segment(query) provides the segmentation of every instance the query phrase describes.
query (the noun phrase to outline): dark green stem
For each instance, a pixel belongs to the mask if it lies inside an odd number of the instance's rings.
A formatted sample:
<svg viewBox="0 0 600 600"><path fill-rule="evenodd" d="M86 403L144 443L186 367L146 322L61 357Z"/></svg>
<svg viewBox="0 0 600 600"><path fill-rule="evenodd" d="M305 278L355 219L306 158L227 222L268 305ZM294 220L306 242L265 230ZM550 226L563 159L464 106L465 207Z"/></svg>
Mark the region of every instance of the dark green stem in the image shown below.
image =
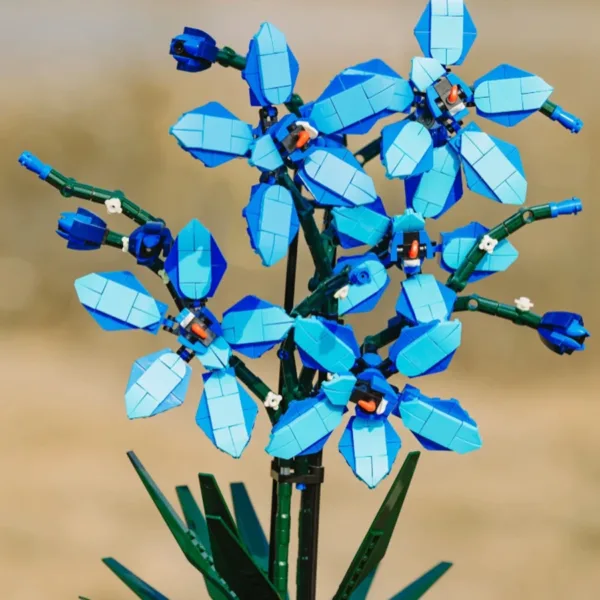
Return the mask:
<svg viewBox="0 0 600 600"><path fill-rule="evenodd" d="M364 165L379 155L381 150L381 144L382 140L381 135L380 137L372 141L368 144L355 153L354 156L357 158L361 165Z"/></svg>
<svg viewBox="0 0 600 600"><path fill-rule="evenodd" d="M107 230L105 238L103 244L107 246L112 247L123 250L123 240L126 236L117 232L111 230Z"/></svg>
<svg viewBox="0 0 600 600"><path fill-rule="evenodd" d="M349 284L349 277L350 267L345 267L340 273L331 276L321 282L315 290L292 311L291 316L296 317L296 316L305 317L311 314L317 314L321 312L328 299L332 297L340 289Z"/></svg>
<svg viewBox="0 0 600 600"><path fill-rule="evenodd" d="M279 483L277 487L276 517L275 520L275 539L270 542L275 544L274 553L274 560L270 566L271 568L270 578L279 595L284 599L287 595L287 591L289 567L289 554L291 523L292 484L288 483ZM290 461L279 461L279 466L281 470L285 471L290 468Z"/></svg>
<svg viewBox="0 0 600 600"><path fill-rule="evenodd" d="M466 296L461 296L456 299L454 306L454 312L467 311L482 313L508 320L517 325L522 325L537 330L540 326L543 317L528 311L524 311L512 306L500 303L496 301L473 294Z"/></svg>
<svg viewBox="0 0 600 600"><path fill-rule="evenodd" d="M276 418L286 409L290 400L294 399L298 385L298 377L296 363L293 330L287 336L281 348L284 354L284 358L280 358L280 365L281 379L280 392L285 400L277 413Z"/></svg>
<svg viewBox="0 0 600 600"><path fill-rule="evenodd" d="M372 353L388 345L393 342L399 337L402 330L408 323L401 321L387 327L374 335L368 336L365 338L361 348L361 353Z"/></svg>
<svg viewBox="0 0 600 600"><path fill-rule="evenodd" d="M290 177L288 173L284 172L279 175L278 180L280 184L291 192L296 210L298 215L305 239L310 251L318 274L320 279L324 280L332 274L332 267L322 243L321 238L321 234L316 224L314 217L314 209L306 199L302 195L298 188Z"/></svg>
<svg viewBox="0 0 600 600"><path fill-rule="evenodd" d="M298 382L298 393L301 397L306 398L311 392L313 387L313 383L316 372L314 369L303 367L301 370Z"/></svg>
<svg viewBox="0 0 600 600"><path fill-rule="evenodd" d="M80 183L74 179L66 177L53 169L45 180L60 192L63 196L68 198L73 197L93 202L99 204L105 204L107 200L116 199L120 201L122 214L141 225L151 222L163 221L155 217L134 203L125 196L123 192L116 190L112 191Z"/></svg>
<svg viewBox="0 0 600 600"><path fill-rule="evenodd" d="M500 241L506 238L524 226L539 220L547 219L553 217L551 204L534 206L530 208L523 208L501 223L489 231L486 235L494 240ZM460 264L456 270L449 278L446 283L447 286L456 291L461 291L467 286L469 278L476 269L478 265L487 253L485 249L480 248L480 244L484 236L480 236Z"/></svg>
<svg viewBox="0 0 600 600"><path fill-rule="evenodd" d="M263 403L267 397L271 390L261 379L248 368L242 360L235 356L232 356L229 361L229 365L233 368L238 379ZM274 420L275 411L271 408L267 408L267 412L272 423Z"/></svg>
<svg viewBox="0 0 600 600"><path fill-rule="evenodd" d="M218 51L216 62L220 65L224 67L230 67L235 69L241 71L245 68L246 64L246 58L243 56L236 53L232 48L228 47L224 47Z"/></svg>
<svg viewBox="0 0 600 600"><path fill-rule="evenodd" d="M300 107L304 105L303 99L297 94L293 94L289 101L285 103L287 110L291 113L297 115L295 116L300 116Z"/></svg>

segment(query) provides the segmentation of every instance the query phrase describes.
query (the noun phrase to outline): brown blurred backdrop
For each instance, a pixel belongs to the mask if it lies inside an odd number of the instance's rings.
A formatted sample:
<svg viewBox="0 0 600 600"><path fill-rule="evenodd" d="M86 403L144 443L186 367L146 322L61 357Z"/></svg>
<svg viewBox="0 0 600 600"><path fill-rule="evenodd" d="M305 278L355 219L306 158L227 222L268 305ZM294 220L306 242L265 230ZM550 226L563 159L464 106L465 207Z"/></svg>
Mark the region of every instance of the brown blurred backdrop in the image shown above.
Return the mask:
<svg viewBox="0 0 600 600"><path fill-rule="evenodd" d="M249 249L240 212L256 173L238 161L211 172L180 151L167 131L181 113L214 99L222 101L241 118L254 119L240 74L220 68L195 76L178 73L168 54L169 39L187 25L203 28L242 53L261 22L269 19L285 31L302 67L297 90L309 100L344 66L378 56L406 75L411 56L420 53L411 32L425 1L306 1L296 7L273 0L188 1L94 0L0 0L1 145L0 332L1 371L0 502L0 597L16 600L75 598L81 592L96 600L125 600L131 597L98 560L112 554L173 599L206 598L202 583L180 554L127 462L125 451L133 448L163 488L194 482L197 471L216 472L222 485L241 479L247 482L265 524L269 513L268 461L262 450L269 431L263 418L241 462L215 452L193 422L201 380L198 370L185 407L148 422L127 422L121 397L133 360L167 344L164 338L101 333L76 301L72 280L90 271L132 268L131 259L109 249L89 254L68 252L53 231L58 212L77 208L17 165L18 154L29 149L64 173L91 184L124 190L131 198L167 220L175 231L195 216L211 228L231 265L212 308L219 313L248 291L280 302L283 264L266 273ZM373 594L382 600L439 560L455 561L455 567L427 598L485 600L600 598L600 464L598 360L594 337L585 353L563 358L550 353L532 332L480 315L464 315L465 341L448 373L417 382L427 394L458 397L480 424L485 446L473 456L424 455L396 535ZM581 196L585 209L583 215L536 224L514 236L522 256L511 269L472 290L510 304L520 295L531 297L536 311L571 310L584 314L591 332L599 331L597 222L600 217L594 177L600 126L597 110L600 9L582 0L469 1L480 36L460 74L470 81L504 61L537 73L557 88L552 99L584 118L584 132L574 137L538 114L512 131L484 123L487 131L519 146L529 179L529 205ZM330 597L386 490L386 483L370 492L354 478L335 449L339 432L329 444L320 553L320 598ZM452 228L474 219L493 226L512 211L470 193L432 232ZM358 333L379 329L393 309L398 277L378 310L364 319ZM370 168L391 211L403 209L402 185L384 181L379 165ZM267 379L273 376L272 362L256 367ZM111 217L114 229L128 231L128 222ZM309 274L309 262L302 261L301 276ZM407 449L416 445L401 431ZM142 274L151 290L160 289Z"/></svg>

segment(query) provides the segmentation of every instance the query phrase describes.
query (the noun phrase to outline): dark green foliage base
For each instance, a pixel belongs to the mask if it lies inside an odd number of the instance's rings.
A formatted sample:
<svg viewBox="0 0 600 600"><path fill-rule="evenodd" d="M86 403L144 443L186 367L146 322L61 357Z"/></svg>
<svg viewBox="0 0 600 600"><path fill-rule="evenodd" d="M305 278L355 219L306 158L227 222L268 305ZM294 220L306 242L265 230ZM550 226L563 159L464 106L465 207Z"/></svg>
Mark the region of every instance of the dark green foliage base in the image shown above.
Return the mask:
<svg viewBox="0 0 600 600"><path fill-rule="evenodd" d="M269 579L269 544L245 487L242 483L230 484L234 510L232 514L214 477L208 474L199 474L200 488L204 511L199 508L188 486L176 487L183 518L172 507L134 453L128 455L137 473L180 548L188 560L203 576L210 598L214 600L288 600L282 599ZM402 466L340 584L332 600L366 600L377 570L386 553L419 459L419 451L408 454ZM170 600L111 557L103 561L140 600ZM389 600L419 600L446 573L452 563L441 562L394 596Z"/></svg>

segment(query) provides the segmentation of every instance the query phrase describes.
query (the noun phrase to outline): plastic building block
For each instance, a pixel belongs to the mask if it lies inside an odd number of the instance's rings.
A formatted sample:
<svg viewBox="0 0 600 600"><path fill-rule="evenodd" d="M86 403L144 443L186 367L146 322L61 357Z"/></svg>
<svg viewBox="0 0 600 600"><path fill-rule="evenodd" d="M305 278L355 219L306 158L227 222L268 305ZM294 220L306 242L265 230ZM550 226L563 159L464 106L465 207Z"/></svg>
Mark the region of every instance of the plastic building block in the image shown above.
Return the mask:
<svg viewBox="0 0 600 600"><path fill-rule="evenodd" d="M343 149L316 149L308 155L298 175L302 182L313 196L318 205L324 207L344 206L349 207L367 205L374 202L377 197L372 179L364 172L350 151Z"/></svg>
<svg viewBox="0 0 600 600"><path fill-rule="evenodd" d="M290 245L299 232L299 220L291 193L280 185L259 184L253 187L250 200L243 213L248 225L248 231L252 247L262 259L263 266L271 267L286 256Z"/></svg>
<svg viewBox="0 0 600 600"><path fill-rule="evenodd" d="M302 108L302 116L309 116L315 123L317 128L326 135L336 134L366 134L377 121L397 112L405 112L414 102L414 93L409 83L378 58L346 69L336 76L318 99Z"/></svg>
<svg viewBox="0 0 600 600"><path fill-rule="evenodd" d="M57 234L61 237L67 240L67 248L79 250L95 250L101 248L107 229L107 225L103 220L93 213L82 208L78 208L77 213L63 212L58 222Z"/></svg>
<svg viewBox="0 0 600 600"><path fill-rule="evenodd" d="M258 413L258 408L255 403L237 381L233 369L227 368L203 375L204 389L196 416L196 422L218 449L238 459L250 440L251 433Z"/></svg>
<svg viewBox="0 0 600 600"><path fill-rule="evenodd" d="M255 106L268 106L286 103L291 98L299 71L299 67L294 55L287 44L284 34L273 25L269 23L263 23L259 31L252 39L246 61L246 66L241 75L246 81L250 88L251 103Z"/></svg>
<svg viewBox="0 0 600 600"><path fill-rule="evenodd" d="M243 122L217 102L213 102L184 114L171 129L171 133L179 143L180 147L202 162L208 167L216 167L237 157L248 155L252 142L252 130L251 126Z"/></svg>
<svg viewBox="0 0 600 600"><path fill-rule="evenodd" d="M469 189L498 202L505 204L520 205L524 203L526 198L527 187L520 155L516 147L482 132L476 124L471 123L451 142L451 146L460 156L463 162L467 184Z"/></svg>
<svg viewBox="0 0 600 600"><path fill-rule="evenodd" d="M297 317L294 328L294 340L297 345L300 356L304 365L309 368L339 374L348 374L352 368L359 355L359 349L352 328L348 325L340 325L335 322L312 316L307 318Z"/></svg>
<svg viewBox="0 0 600 600"><path fill-rule="evenodd" d="M165 269L170 280L180 296L194 300L202 300L213 296L227 268L227 264L220 250L209 231L198 220L192 220L180 233L174 241L173 248L165 262Z"/></svg>
<svg viewBox="0 0 600 600"><path fill-rule="evenodd" d="M181 405L185 397L191 376L191 368L178 354L166 349L137 360L133 365L125 396L127 414L130 419L153 416Z"/></svg>
<svg viewBox="0 0 600 600"><path fill-rule="evenodd" d="M75 287L79 301L94 318L103 329L110 331L133 329L141 329L156 334L159 330L168 306L153 299L133 274L129 272L115 272L111 273L93 273L76 280Z"/></svg>
<svg viewBox="0 0 600 600"><path fill-rule="evenodd" d="M428 131L421 123L406 120L386 127L382 130L382 161L385 167L387 177L404 179L421 174L431 169L433 165L433 141Z"/></svg>
<svg viewBox="0 0 600 600"><path fill-rule="evenodd" d="M247 296L224 313L221 325L223 329L223 335L226 341L236 350L252 358L257 358L261 356L283 340L294 323L293 319L281 308L254 296Z"/></svg>
<svg viewBox="0 0 600 600"><path fill-rule="evenodd" d="M486 75L474 82L474 102L478 114L505 126L514 126L532 114L540 110L553 92L553 88L539 77L527 72L508 65L500 65Z"/></svg>

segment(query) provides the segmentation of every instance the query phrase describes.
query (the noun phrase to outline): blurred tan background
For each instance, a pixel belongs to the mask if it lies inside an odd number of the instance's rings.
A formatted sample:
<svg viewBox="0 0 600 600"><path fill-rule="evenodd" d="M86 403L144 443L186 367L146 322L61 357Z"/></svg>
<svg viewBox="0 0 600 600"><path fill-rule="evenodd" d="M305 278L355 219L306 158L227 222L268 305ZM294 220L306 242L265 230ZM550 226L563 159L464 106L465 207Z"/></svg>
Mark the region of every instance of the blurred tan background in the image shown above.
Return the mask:
<svg viewBox="0 0 600 600"><path fill-rule="evenodd" d="M180 151L167 130L182 113L213 99L222 101L240 117L253 121L256 113L247 106L247 89L236 72L218 68L197 76L178 73L168 53L169 40L186 25L201 27L242 53L261 22L269 19L285 31L302 67L297 89L306 100L315 97L334 74L349 64L380 56L406 76L411 56L420 53L411 33L425 2L373 0L369 3L307 0L297 8L272 0L189 1L93 0L0 0L0 140L0 281L1 424L0 449L0 596L12 600L64 600L84 593L94 600L125 600L131 597L98 560L112 554L174 600L206 597L202 582L178 551L124 456L133 448L155 478L169 493L176 484L188 483L195 489L197 471L215 472L223 486L240 479L246 481L266 526L269 510L268 461L262 450L269 432L263 417L241 462L215 452L193 422L201 381L198 369L185 406L158 419L131 423L125 417L122 395L132 361L169 343L140 334L103 334L76 301L72 280L91 271L133 268L130 258L109 249L94 253L69 253L53 231L59 211L77 208L16 164L20 152L29 149L64 173L90 184L121 190L178 229L195 216L211 228L231 265L212 308L219 313L248 291L280 302L283 264L266 273L250 250L240 212L256 174L238 161L211 172ZM448 373L417 382L427 394L458 397L479 423L485 447L473 456L423 455L398 531L374 589L374 599L383 600L440 559L456 562L446 578L427 596L433 600L593 600L600 597L600 462L598 353L594 337L585 353L561 358L541 346L536 333L481 315L464 315L465 341ZM597 111L600 10L583 1L469 1L480 36L461 75L470 81L504 61L537 73L556 87L553 99L584 119L585 129L575 137L538 114L512 131L485 123L486 130L519 146L529 179L529 205L581 196L585 209L582 215L533 225L513 237L522 257L511 269L472 290L510 304L516 296L530 296L537 311L569 310L583 313L593 334L599 331L597 162L600 125ZM330 598L388 485L371 492L354 478L336 450L339 431L329 445L320 552L320 598ZM474 219L492 226L513 211L469 194L432 232L452 228ZM379 309L356 328L361 335L380 328L394 307L398 275ZM403 209L402 185L384 181L380 166L369 167L391 211ZM110 218L112 228L129 232L126 220ZM255 368L273 382L272 362ZM416 447L409 435L400 429L406 448ZM152 291L161 289L143 273L142 278ZM300 275L310 273L306 259Z"/></svg>

